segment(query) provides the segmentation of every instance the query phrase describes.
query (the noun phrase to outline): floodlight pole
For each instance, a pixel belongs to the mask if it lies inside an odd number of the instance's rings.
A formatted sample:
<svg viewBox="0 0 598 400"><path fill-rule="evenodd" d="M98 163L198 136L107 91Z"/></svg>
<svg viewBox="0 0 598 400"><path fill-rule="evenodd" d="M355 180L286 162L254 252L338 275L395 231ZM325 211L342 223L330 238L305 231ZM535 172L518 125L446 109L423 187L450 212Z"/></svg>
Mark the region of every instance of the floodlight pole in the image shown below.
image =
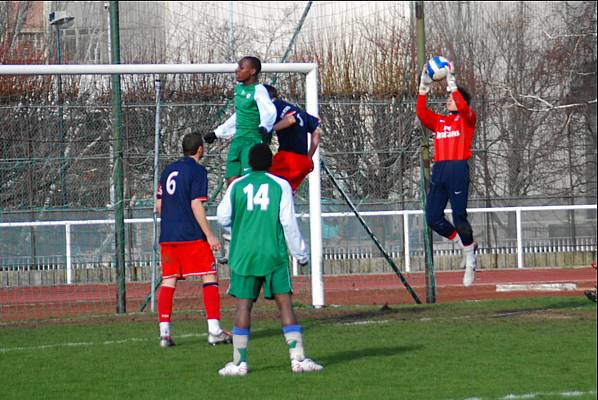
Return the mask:
<svg viewBox="0 0 598 400"><path fill-rule="evenodd" d="M115 226L115 250L117 285L117 314L126 313L126 276L125 253L124 196L123 171L123 151L122 118L121 81L119 74L113 74L111 78L112 89L112 124L114 155L114 169L113 173L114 181L114 193L115 199L114 204ZM118 1L110 1L110 12L111 56L112 64L120 64L119 10Z"/></svg>
<svg viewBox="0 0 598 400"><path fill-rule="evenodd" d="M61 202L63 207L67 205L66 195L65 168L66 170L65 149L65 138L64 115L62 101L62 75L57 73L57 81L56 94L57 96L56 103L58 107L58 120L59 142L61 146L61 150L62 156L60 160L59 172L60 178ZM62 62L62 56L61 29L70 27L74 21L74 17L66 16L56 19L56 12L51 12L49 15L49 24L54 27L56 39L56 63L61 66Z"/></svg>
<svg viewBox="0 0 598 400"><path fill-rule="evenodd" d="M426 228L423 234L427 236L427 241L430 251L424 251L426 288L426 299L427 303L436 303L436 298L435 281L433 263L433 237L432 230L425 224ZM418 63L418 68L417 73L422 70L425 63L425 36L424 13L424 1L415 1L416 31L416 36ZM426 128L422 124L421 129L421 156L423 167L424 190L423 197L427 194L430 182L430 151L428 135Z"/></svg>

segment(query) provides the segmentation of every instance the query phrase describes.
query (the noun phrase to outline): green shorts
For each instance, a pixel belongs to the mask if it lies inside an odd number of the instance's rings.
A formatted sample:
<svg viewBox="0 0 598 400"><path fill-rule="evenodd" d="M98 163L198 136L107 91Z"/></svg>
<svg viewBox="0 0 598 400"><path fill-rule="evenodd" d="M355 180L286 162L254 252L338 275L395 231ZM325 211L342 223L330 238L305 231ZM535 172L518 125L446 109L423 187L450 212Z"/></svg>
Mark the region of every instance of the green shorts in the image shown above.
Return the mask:
<svg viewBox="0 0 598 400"><path fill-rule="evenodd" d="M232 296L241 299L248 299L257 300L262 286L264 291L264 298L269 299L273 299L275 294L292 294L291 277L288 267L282 267L273 271L269 274L265 276L247 276L235 274L231 269L230 286L227 293Z"/></svg>
<svg viewBox="0 0 598 400"><path fill-rule="evenodd" d="M226 173L225 178L235 177L244 175L251 171L249 163L249 150L256 144L261 143L261 140L257 138L237 138L232 140L228 151L226 165Z"/></svg>

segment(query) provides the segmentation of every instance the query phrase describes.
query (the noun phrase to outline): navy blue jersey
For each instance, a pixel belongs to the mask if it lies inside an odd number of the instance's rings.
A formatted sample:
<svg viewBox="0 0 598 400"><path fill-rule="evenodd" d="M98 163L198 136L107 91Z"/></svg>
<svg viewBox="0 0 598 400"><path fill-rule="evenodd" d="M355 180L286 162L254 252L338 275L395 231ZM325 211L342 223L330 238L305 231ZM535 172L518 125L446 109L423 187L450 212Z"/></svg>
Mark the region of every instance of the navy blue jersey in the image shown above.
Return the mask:
<svg viewBox="0 0 598 400"><path fill-rule="evenodd" d="M308 151L308 135L315 131L319 125L319 119L309 114L303 110L281 99L276 99L273 102L277 110L276 123L283 119L286 115L293 114L297 122L290 127L277 132L279 144L279 151L282 150L294 153L307 155Z"/></svg>
<svg viewBox="0 0 598 400"><path fill-rule="evenodd" d="M185 157L168 165L164 170L161 176L157 196L162 202L161 208L160 243L184 242L200 240L207 240L205 235L195 218L191 206L192 200L197 199L207 201L208 182L206 169L190 157Z"/></svg>

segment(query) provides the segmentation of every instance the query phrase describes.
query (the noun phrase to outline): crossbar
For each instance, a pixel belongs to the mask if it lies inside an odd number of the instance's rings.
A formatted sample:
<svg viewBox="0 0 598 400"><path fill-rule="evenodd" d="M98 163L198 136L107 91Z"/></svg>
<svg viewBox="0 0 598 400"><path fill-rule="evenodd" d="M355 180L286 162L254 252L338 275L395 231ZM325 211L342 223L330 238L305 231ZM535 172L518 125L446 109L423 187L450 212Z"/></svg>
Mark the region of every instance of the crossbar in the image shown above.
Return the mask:
<svg viewBox="0 0 598 400"><path fill-rule="evenodd" d="M73 64L25 65L0 65L0 75L100 75L123 74L174 74L197 73L233 73L237 67L237 63L229 63L227 64ZM313 63L264 63L262 66L262 72L301 73L309 73L317 69L317 64Z"/></svg>

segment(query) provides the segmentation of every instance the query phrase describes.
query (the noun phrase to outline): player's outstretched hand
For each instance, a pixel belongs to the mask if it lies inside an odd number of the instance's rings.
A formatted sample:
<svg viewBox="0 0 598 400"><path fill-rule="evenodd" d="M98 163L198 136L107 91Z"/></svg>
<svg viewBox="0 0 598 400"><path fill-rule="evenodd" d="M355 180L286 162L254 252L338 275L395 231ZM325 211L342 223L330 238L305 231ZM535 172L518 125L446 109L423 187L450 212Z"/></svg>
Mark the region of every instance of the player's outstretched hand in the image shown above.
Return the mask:
<svg viewBox="0 0 598 400"><path fill-rule="evenodd" d="M270 145L271 143L272 136L272 132L267 130L265 127L260 126L259 128L258 126L258 131L260 134L262 139L262 143L267 144L265 145Z"/></svg>
<svg viewBox="0 0 598 400"><path fill-rule="evenodd" d="M212 235L206 237L208 243L213 251L220 251L222 250L222 246L220 242L216 236Z"/></svg>
<svg viewBox="0 0 598 400"><path fill-rule="evenodd" d="M212 132L207 133L203 138L206 143L211 144L217 139L215 132L211 131Z"/></svg>
<svg viewBox="0 0 598 400"><path fill-rule="evenodd" d="M421 73L420 80L419 89L419 93L424 95L428 93L430 89L430 85L431 85L433 81L428 74L426 69L426 65L425 63Z"/></svg>
<svg viewBox="0 0 598 400"><path fill-rule="evenodd" d="M446 80L447 80L447 91L450 92L457 90L457 85L456 80L454 74L454 67L452 63L450 63L448 69Z"/></svg>

